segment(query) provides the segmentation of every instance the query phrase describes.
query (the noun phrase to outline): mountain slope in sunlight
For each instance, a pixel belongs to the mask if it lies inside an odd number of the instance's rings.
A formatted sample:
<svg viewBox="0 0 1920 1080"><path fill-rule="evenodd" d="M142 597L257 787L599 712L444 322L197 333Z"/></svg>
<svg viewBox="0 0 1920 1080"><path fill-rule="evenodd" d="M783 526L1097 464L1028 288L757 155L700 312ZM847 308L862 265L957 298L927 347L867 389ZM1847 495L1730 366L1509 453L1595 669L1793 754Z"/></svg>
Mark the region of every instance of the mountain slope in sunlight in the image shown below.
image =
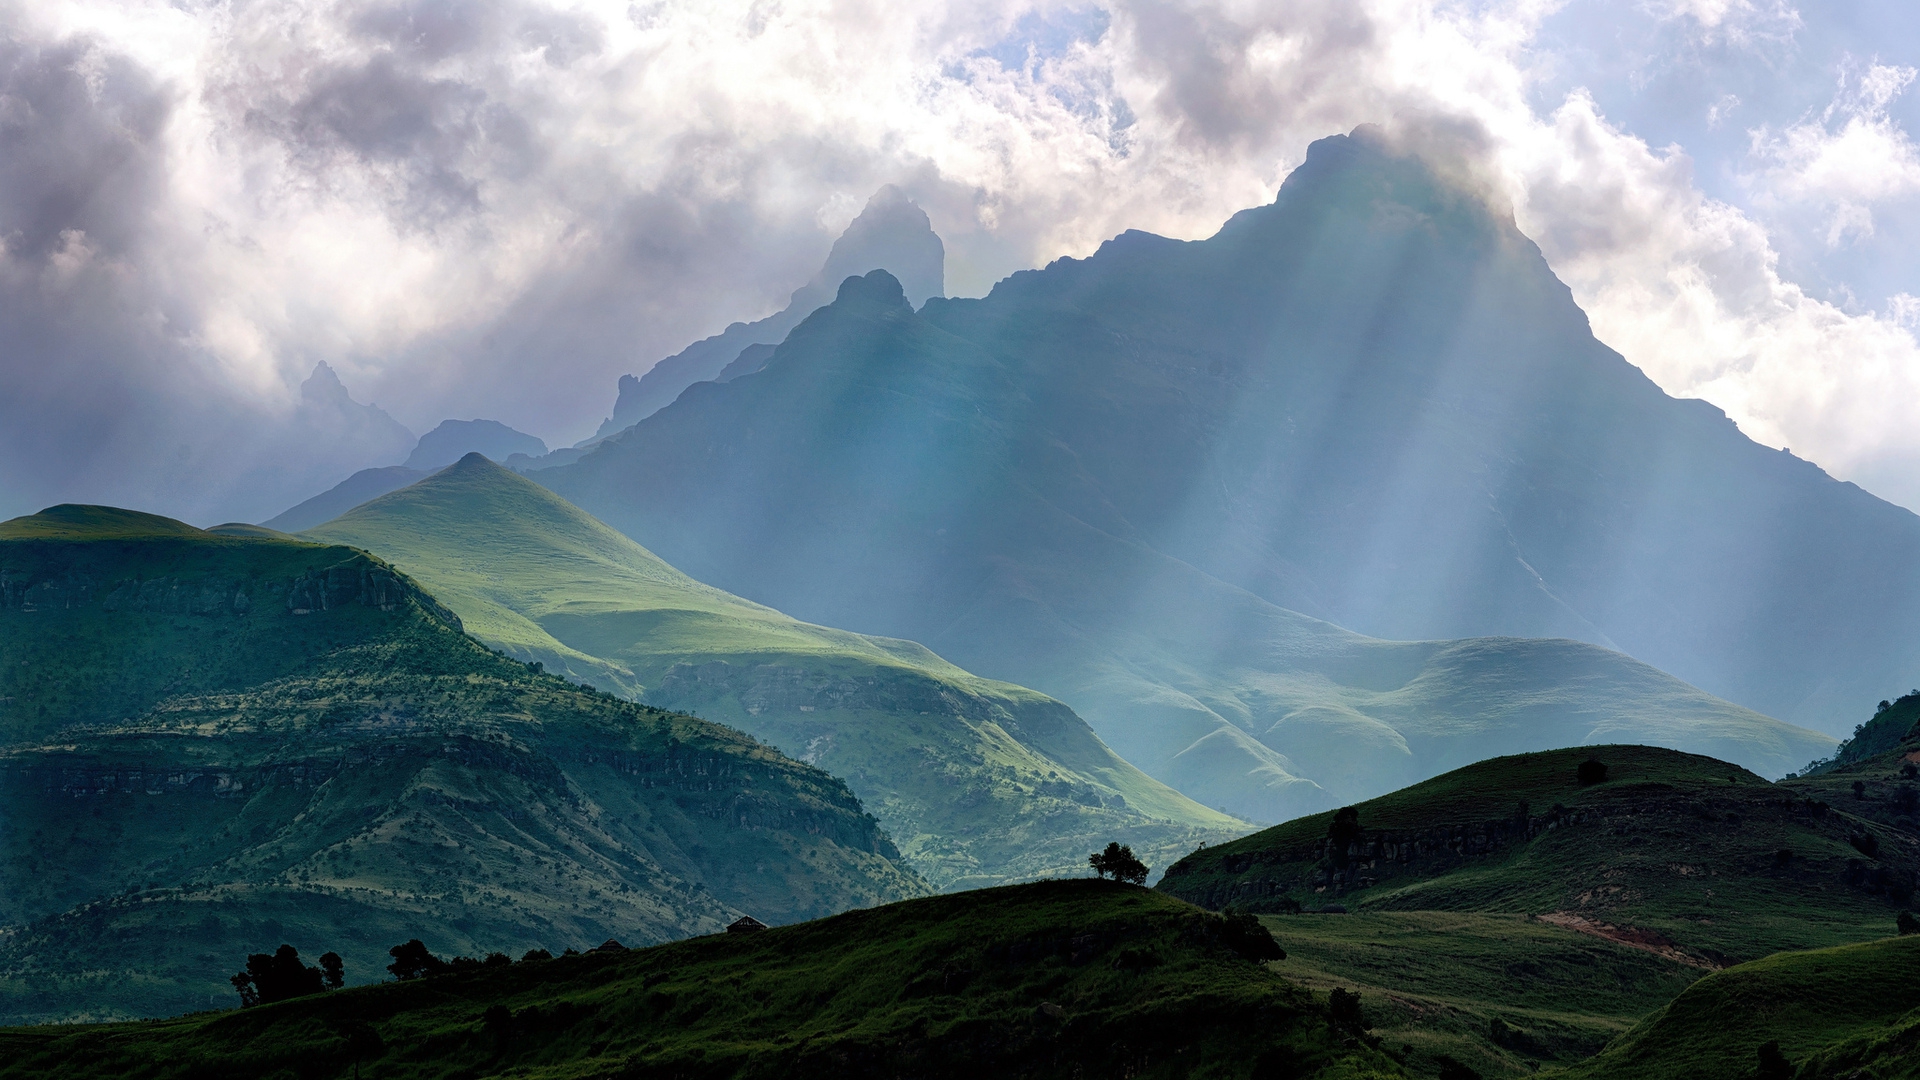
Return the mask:
<svg viewBox="0 0 1920 1080"><path fill-rule="evenodd" d="M1119 504L1121 484L1098 484L1058 423L1073 419L1048 381L1063 361L1032 365L959 337L909 307L891 277L879 272L844 282L838 301L801 324L761 372L723 384L696 384L673 404L569 466L531 474L702 579L811 618L918 639L967 667L1036 688L1070 704L1124 758L1201 802L1256 820L1275 821L1376 793L1491 755L1594 741L1639 741L1715 754L1776 776L1831 748L1832 740L1725 702L1617 652L1571 639L1380 642L1287 609L1156 548ZM1171 401L1171 418L1149 409L1111 422L1152 445L1155 426L1183 418ZM1132 455L1144 487L1168 487L1175 457ZM1140 388L1083 381L1078 389L1108 401ZM1120 452L1120 436L1088 435ZM1061 334L1082 325L1061 313Z"/></svg>
<svg viewBox="0 0 1920 1080"><path fill-rule="evenodd" d="M1119 839L1158 867L1203 842L1217 842L1244 831L1243 823L1194 803L1117 757L1068 707L1028 689L975 677L911 641L876 638L810 625L694 581L627 538L531 481L473 454L441 473L357 508L305 535L371 550L422 582L462 617L468 631L524 660L670 708L734 725L846 780L927 879L940 887L978 886L1022 877L1081 872L1089 852Z"/></svg>

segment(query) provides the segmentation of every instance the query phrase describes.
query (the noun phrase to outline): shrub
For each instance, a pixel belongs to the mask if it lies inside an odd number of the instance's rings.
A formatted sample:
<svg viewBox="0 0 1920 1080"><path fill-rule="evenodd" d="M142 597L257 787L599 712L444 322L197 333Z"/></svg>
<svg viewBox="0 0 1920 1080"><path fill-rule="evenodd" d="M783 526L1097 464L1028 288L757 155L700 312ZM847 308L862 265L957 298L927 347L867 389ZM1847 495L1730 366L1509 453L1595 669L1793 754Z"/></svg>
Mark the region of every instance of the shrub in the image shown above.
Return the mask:
<svg viewBox="0 0 1920 1080"><path fill-rule="evenodd" d="M1770 1040L1760 1046L1758 1050L1759 1066L1757 1074L1759 1080L1788 1080L1793 1074L1793 1067L1782 1051L1777 1040Z"/></svg>
<svg viewBox="0 0 1920 1080"><path fill-rule="evenodd" d="M1363 1010L1359 993L1335 987L1331 992L1329 1003L1329 1022L1336 1027L1358 1034L1370 1029Z"/></svg>
<svg viewBox="0 0 1920 1080"><path fill-rule="evenodd" d="M1264 925L1253 914L1230 911L1223 914L1220 933L1222 943L1239 955L1252 961L1285 960L1287 955Z"/></svg>
<svg viewBox="0 0 1920 1080"><path fill-rule="evenodd" d="M1440 1055L1435 1060L1439 1067L1438 1080L1482 1080L1481 1075L1475 1070L1449 1056Z"/></svg>
<svg viewBox="0 0 1920 1080"><path fill-rule="evenodd" d="M1850 833L1848 837L1849 843L1862 854L1870 858L1876 858L1879 846L1877 837L1870 833L1860 832L1862 833Z"/></svg>
<svg viewBox="0 0 1920 1080"><path fill-rule="evenodd" d="M1576 774L1578 782L1583 786L1587 786L1605 782L1608 778L1608 766L1604 763L1595 758L1591 757L1579 764Z"/></svg>
<svg viewBox="0 0 1920 1080"><path fill-rule="evenodd" d="M1896 925L1898 934L1903 935L1920 934L1920 917L1909 911L1903 911L1897 916Z"/></svg>

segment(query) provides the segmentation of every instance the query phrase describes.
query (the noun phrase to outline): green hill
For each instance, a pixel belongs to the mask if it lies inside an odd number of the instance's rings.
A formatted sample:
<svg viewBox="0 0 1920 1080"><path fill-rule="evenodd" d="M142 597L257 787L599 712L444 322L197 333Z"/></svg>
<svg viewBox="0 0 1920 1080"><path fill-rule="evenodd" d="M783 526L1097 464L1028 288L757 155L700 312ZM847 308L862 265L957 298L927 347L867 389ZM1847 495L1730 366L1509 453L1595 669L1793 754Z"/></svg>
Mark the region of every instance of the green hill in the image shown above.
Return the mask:
<svg viewBox="0 0 1920 1080"><path fill-rule="evenodd" d="M1848 813L1920 836L1920 694L1909 694L1887 703L1837 750L1831 759L1783 782L1787 788L1845 809Z"/></svg>
<svg viewBox="0 0 1920 1080"><path fill-rule="evenodd" d="M1920 934L1807 952L1788 952L1747 963L1706 976L1596 1057L1555 1076L1619 1080L1748 1080L1758 1073L1761 1045L1774 1041L1802 1080L1847 1077L1859 1080L1899 1080L1920 1074Z"/></svg>
<svg viewBox="0 0 1920 1080"><path fill-rule="evenodd" d="M1357 805L1357 820L1336 831L1334 813L1306 817L1192 855L1169 869L1159 888L1208 907L1234 904L1270 912L1337 904L1357 911L1453 911L1524 914L1707 968L1753 959L1775 951L1863 940L1885 934L1900 906L1910 902L1920 859L1920 837L1868 821L1718 760L1651 747L1604 746L1499 757ZM1606 765L1606 780L1582 784L1578 768L1591 755Z"/></svg>
<svg viewBox="0 0 1920 1080"><path fill-rule="evenodd" d="M235 1078L265 1076L427 1078L508 1075L542 1078L605 1076L708 1078L1052 1077L1227 1078L1312 1077L1341 1080L1404 1075L1388 1056L1365 1045L1331 1017L1325 1000L1235 953L1224 921L1160 894L1106 883L1069 880L922 899L759 933L718 935L644 950L517 963L473 972L334 992L246 1009L146 1024L0 1031L0 1077Z"/></svg>
<svg viewBox="0 0 1920 1080"><path fill-rule="evenodd" d="M286 942L337 949L363 979L377 973L387 946L415 935L451 952L667 940L712 930L744 911L773 923L809 918L927 891L842 783L730 729L592 692L490 651L460 632L458 619L385 562L350 548L252 535L213 535L173 521L102 508L66 507L0 525L0 1001L0 1015L18 1021L158 1015L228 1003L236 958Z"/></svg>
<svg viewBox="0 0 1920 1080"><path fill-rule="evenodd" d="M470 633L518 657L658 705L730 724L845 779L926 879L943 888L970 887L1050 874L1083 872L1087 853L1117 838L1158 867L1199 844L1244 833L1243 823L1194 803L1118 758L1067 706L1022 687L977 678L913 642L872 637L806 624L695 581L540 486L474 454L438 474L363 505L303 535L373 551L415 577L460 615Z"/></svg>

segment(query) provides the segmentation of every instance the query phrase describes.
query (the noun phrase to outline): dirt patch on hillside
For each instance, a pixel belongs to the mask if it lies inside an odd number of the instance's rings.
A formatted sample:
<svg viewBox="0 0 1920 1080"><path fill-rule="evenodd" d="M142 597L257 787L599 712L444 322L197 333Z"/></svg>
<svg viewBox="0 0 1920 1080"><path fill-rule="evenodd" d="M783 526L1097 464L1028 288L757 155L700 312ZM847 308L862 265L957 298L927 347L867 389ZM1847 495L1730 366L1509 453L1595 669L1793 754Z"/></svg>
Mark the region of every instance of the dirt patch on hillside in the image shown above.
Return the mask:
<svg viewBox="0 0 1920 1080"><path fill-rule="evenodd" d="M1540 921L1599 937L1689 966L1714 971L1723 966L1686 952L1657 932L1638 928L1617 926L1598 921L1569 911L1558 911L1537 916Z"/></svg>

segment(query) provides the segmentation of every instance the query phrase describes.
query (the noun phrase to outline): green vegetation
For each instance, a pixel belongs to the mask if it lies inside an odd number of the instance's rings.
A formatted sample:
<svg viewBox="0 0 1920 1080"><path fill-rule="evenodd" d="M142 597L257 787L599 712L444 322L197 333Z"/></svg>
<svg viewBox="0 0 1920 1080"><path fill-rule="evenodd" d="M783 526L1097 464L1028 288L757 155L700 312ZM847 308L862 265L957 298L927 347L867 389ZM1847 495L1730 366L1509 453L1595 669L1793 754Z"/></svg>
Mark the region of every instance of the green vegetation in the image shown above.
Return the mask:
<svg viewBox="0 0 1920 1080"><path fill-rule="evenodd" d="M421 936L437 950L466 953L591 945L614 935L640 944L714 930L744 911L776 924L920 894L927 890L843 784L730 729L584 689L488 650L459 631L457 619L384 562L348 548L257 536L212 535L175 522L100 508L62 508L0 528L0 893L0 1015L18 1021L162 1015L232 1003L234 964L282 945L340 953L349 982L378 977L391 942Z"/></svg>
<svg viewBox="0 0 1920 1080"><path fill-rule="evenodd" d="M1882 1080L1920 1075L1920 988L1920 938L1902 937L1813 951L1781 953L1706 976L1594 1058L1559 1075L1569 1080L1591 1077L1613 1080L1747 1080L1756 1075L1762 1046L1772 1041L1802 1078L1855 1077Z"/></svg>
<svg viewBox="0 0 1920 1080"><path fill-rule="evenodd" d="M947 889L1079 871L1089 847L1118 836L1159 866L1198 844L1244 833L1243 823L1194 803L1115 756L1065 705L1030 690L974 677L915 643L817 627L698 583L551 492L474 454L438 474L365 504L303 535L372 551L415 577L460 615L468 632L520 658L657 705L732 725L846 780L926 880Z"/></svg>
<svg viewBox="0 0 1920 1080"><path fill-rule="evenodd" d="M666 1076L690 1078L917 1076L1220 1078L1314 1077L1341 1080L1403 1075L1389 1055L1373 1049L1322 999L1236 952L1225 936L1227 921L1148 890L1091 881L1064 881L985 890L912 901L758 933L716 935L645 950L531 961L295 999L282 1004L133 1025L0 1031L0 1077L241 1078L280 1075L317 1080L363 1074L390 1080L506 1074L529 1077Z"/></svg>
<svg viewBox="0 0 1920 1080"><path fill-rule="evenodd" d="M1521 1076L1542 1065L1572 1063L1588 1056L1674 997L1703 973L1701 969L1637 948L1520 915L1443 912L1366 911L1343 916L1310 914L1261 916L1289 954L1277 971L1316 991L1346 988L1360 995L1374 1033L1418 1075L1436 1075L1447 1057L1488 1076Z"/></svg>
<svg viewBox="0 0 1920 1080"><path fill-rule="evenodd" d="M1270 913L1337 902L1355 910L1436 911L1527 914L1703 966L1719 966L1779 951L1870 939L1888 933L1897 909L1909 903L1920 858L1920 839L1857 817L1723 762L1653 747L1603 746L1496 758L1357 805L1357 833L1334 842L1334 813L1305 817L1222 846L1203 849L1169 869L1159 888L1210 907L1234 904ZM1606 782L1580 784L1580 765L1591 756L1608 765Z"/></svg>

